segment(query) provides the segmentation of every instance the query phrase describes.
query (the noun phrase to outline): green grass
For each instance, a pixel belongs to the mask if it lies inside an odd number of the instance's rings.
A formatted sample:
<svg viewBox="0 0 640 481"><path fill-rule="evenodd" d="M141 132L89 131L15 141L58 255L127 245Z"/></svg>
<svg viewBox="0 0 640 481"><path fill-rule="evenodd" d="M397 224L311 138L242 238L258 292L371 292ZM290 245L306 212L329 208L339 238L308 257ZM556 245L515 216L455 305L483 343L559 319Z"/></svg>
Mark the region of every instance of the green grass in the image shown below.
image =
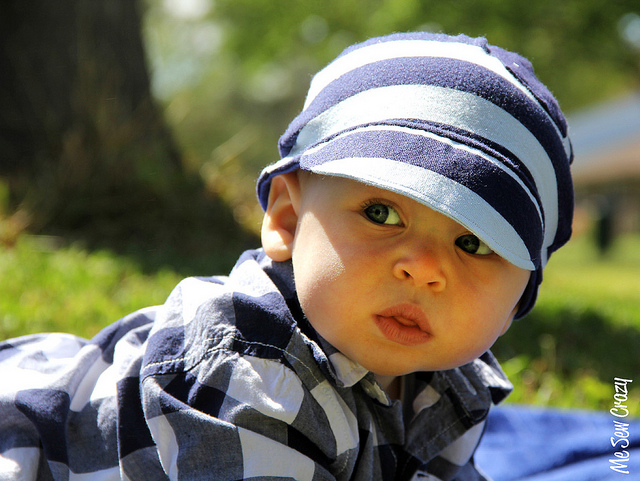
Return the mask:
<svg viewBox="0 0 640 481"><path fill-rule="evenodd" d="M89 252L77 246L60 248L55 246L55 239L22 235L14 247L0 249L0 340L29 333L59 331L73 333L89 339L106 325L133 311L146 306L162 303L181 276L171 270L161 270L151 275L143 273L142 268L129 259L119 257L107 251Z"/></svg>
<svg viewBox="0 0 640 481"><path fill-rule="evenodd" d="M515 322L511 328L494 346L494 351L516 388L508 402L608 411L613 402L613 377L632 379L629 407L634 416L640 414L640 235L620 238L607 258L600 258L587 237L578 237L553 256L546 271L537 306L526 318ZM105 250L91 252L77 245L60 247L52 238L21 235L14 247L0 247L0 339L38 332L63 331L89 338L106 325L139 308L162 303L175 285L186 273L164 267L150 273L148 267L129 257L122 257ZM201 272L200 274L219 274L223 272Z"/></svg>
<svg viewBox="0 0 640 481"><path fill-rule="evenodd" d="M571 242L552 257L546 271L540 299L544 305L558 306L562 305L577 310L596 310L603 316L622 324L640 329L640 236L628 236L618 239L613 248L605 257L599 256L594 246L586 235Z"/></svg>
<svg viewBox="0 0 640 481"><path fill-rule="evenodd" d="M612 406L614 392L613 377L632 379L629 407L633 414L640 415L640 299L640 236L628 236L618 239L606 257L600 257L587 235L573 240L553 256L547 266L537 305L530 315L519 321L515 321L511 328L494 346L494 351L515 386L510 402L588 409L607 410Z"/></svg>

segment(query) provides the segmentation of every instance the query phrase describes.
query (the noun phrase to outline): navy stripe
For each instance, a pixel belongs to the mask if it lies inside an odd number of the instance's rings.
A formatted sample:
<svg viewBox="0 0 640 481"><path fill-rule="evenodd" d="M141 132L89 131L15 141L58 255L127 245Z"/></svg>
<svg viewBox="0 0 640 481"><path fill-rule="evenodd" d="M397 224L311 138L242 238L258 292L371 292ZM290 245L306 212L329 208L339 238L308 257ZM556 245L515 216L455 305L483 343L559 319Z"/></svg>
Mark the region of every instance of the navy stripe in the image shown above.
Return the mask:
<svg viewBox="0 0 640 481"><path fill-rule="evenodd" d="M117 432L119 457L121 459L141 448L150 447L155 445L144 416L142 405L140 401L141 397L138 377L126 377L117 382L117 401L118 417Z"/></svg>
<svg viewBox="0 0 640 481"><path fill-rule="evenodd" d="M211 387L200 383L195 376L188 372L181 372L164 388L164 392L170 396L165 396L165 402L162 407L163 414L180 411L189 407L214 417L219 417L222 406L225 402L229 402L223 389L227 389L231 374L215 376L217 380L223 381L221 385L216 387Z"/></svg>
<svg viewBox="0 0 640 481"><path fill-rule="evenodd" d="M167 327L154 333L149 339L143 362L144 370L144 376L168 373L172 373L177 369L181 369L184 365L184 329L181 325L180 327Z"/></svg>
<svg viewBox="0 0 640 481"><path fill-rule="evenodd" d="M364 131L345 135L321 148L302 155L300 161L302 167L309 167L322 164L328 160L361 157L385 158L421 167L441 174L470 189L485 200L511 224L525 243L530 254L532 262L537 265L540 261L539 256L543 238L542 227L536 207L517 182L504 171L488 161L469 152L458 149L433 139L396 131Z"/></svg>
<svg viewBox="0 0 640 481"><path fill-rule="evenodd" d="M43 445L43 449L48 460L62 463L68 466L68 458L66 438L66 428L67 418L69 414L70 400L68 393L53 389L30 389L17 392L15 402L16 407L27 417L37 430Z"/></svg>
<svg viewBox="0 0 640 481"><path fill-rule="evenodd" d="M532 133L550 156L564 155L564 147L557 135L554 126L542 108L536 105L519 89L506 79L483 67L472 63L455 59L436 57L401 57L376 62L351 70L325 87L307 108L291 124L285 135L289 140L287 145L282 144L283 156L287 155L293 145L298 132L311 120L338 103L361 92L376 88L399 85L430 85L473 94L488 100L510 114Z"/></svg>
<svg viewBox="0 0 640 481"><path fill-rule="evenodd" d="M287 305L279 295L271 293L258 297L250 296L236 291L233 296L233 302L238 333L243 337L234 341L234 349L245 354L262 357L266 359L278 359L282 357L282 351L285 350L292 335L295 325ZM268 330L264 330L264 326L269 326Z"/></svg>

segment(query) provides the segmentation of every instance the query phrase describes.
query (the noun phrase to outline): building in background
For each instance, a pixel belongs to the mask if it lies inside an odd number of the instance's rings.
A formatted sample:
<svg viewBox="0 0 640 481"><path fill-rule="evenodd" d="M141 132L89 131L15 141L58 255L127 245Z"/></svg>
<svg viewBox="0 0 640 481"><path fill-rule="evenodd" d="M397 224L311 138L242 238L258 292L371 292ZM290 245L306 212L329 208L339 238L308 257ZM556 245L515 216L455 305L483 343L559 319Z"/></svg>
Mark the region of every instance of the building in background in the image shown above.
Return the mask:
<svg viewBox="0 0 640 481"><path fill-rule="evenodd" d="M640 92L635 92L624 97L603 105L596 106L572 116L569 120L575 155L573 171L576 192L577 210L575 228L576 232L591 230L602 252L606 252L619 233L640 232Z"/></svg>

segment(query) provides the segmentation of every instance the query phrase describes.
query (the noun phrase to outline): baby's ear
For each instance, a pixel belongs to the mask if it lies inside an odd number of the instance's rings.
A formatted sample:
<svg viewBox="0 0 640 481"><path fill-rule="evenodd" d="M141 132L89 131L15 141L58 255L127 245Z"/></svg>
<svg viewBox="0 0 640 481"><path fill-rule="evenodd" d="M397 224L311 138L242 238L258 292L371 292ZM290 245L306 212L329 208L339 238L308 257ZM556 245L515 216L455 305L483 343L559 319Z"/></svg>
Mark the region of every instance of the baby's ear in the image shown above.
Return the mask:
<svg viewBox="0 0 640 481"><path fill-rule="evenodd" d="M262 245L267 255L276 261L286 261L292 257L293 243L297 226L300 203L300 184L296 171L274 177L271 182L267 208L263 220L261 235Z"/></svg>

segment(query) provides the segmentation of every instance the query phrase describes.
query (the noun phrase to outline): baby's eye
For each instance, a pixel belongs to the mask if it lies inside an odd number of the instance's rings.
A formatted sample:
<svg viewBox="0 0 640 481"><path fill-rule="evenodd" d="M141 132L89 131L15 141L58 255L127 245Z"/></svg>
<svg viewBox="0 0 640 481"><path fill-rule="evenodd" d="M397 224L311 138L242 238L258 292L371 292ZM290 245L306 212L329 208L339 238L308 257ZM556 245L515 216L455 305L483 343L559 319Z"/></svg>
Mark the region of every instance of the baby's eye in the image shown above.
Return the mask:
<svg viewBox="0 0 640 481"><path fill-rule="evenodd" d="M476 236L472 234L466 234L457 238L455 242L456 246L457 246L466 252L470 254L479 255L488 255L493 253L492 249L486 244L482 241Z"/></svg>
<svg viewBox="0 0 640 481"><path fill-rule="evenodd" d="M364 207L364 213L368 219L377 224L394 225L402 225L402 222L398 213L393 207L380 203L374 203Z"/></svg>

